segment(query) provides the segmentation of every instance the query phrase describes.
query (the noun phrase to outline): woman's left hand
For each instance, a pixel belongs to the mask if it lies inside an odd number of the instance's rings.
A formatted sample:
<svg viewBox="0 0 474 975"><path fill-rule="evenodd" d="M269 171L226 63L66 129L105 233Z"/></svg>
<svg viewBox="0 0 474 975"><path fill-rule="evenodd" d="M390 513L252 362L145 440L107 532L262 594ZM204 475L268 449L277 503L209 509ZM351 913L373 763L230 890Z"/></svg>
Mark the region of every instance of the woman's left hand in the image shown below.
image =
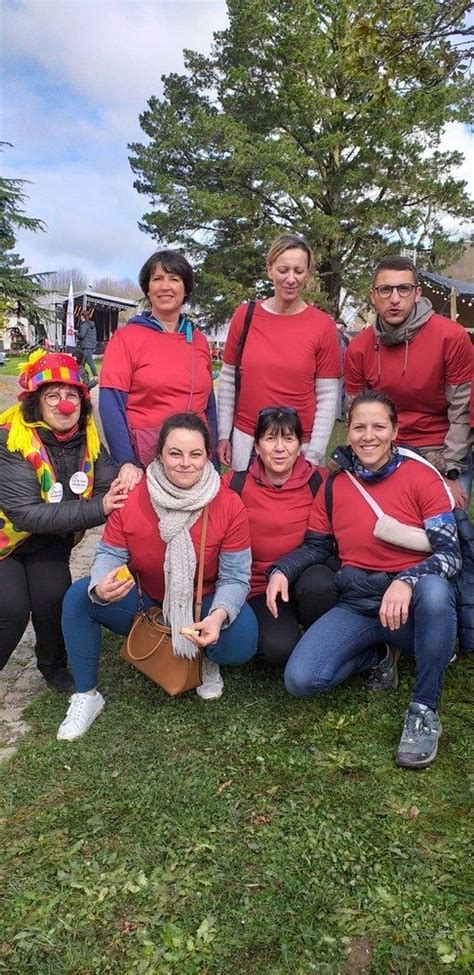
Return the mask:
<svg viewBox="0 0 474 975"><path fill-rule="evenodd" d="M412 588L408 583L401 580L394 580L387 589L383 597L379 612L379 617L382 625L387 627L391 630L395 630L407 622L412 595Z"/></svg>
<svg viewBox="0 0 474 975"><path fill-rule="evenodd" d="M218 608L199 622L193 623L193 629L200 634L194 637L185 637L199 647L204 648L217 642L223 624L227 619L227 614L224 609Z"/></svg>
<svg viewBox="0 0 474 975"><path fill-rule="evenodd" d="M144 470L131 462L127 462L122 465L117 476L117 480L127 492L132 491L135 486L141 481L144 476Z"/></svg>

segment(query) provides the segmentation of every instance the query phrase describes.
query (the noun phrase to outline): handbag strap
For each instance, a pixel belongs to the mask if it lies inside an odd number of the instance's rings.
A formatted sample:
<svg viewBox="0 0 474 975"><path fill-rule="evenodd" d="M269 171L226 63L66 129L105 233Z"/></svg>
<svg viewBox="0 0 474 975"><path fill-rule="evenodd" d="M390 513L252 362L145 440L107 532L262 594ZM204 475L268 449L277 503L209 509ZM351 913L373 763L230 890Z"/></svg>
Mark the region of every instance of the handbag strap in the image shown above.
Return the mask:
<svg viewBox="0 0 474 975"><path fill-rule="evenodd" d="M344 472L349 478L359 492L364 498L374 512L378 517L382 517L384 514L384 512L378 504L365 489L356 479L350 472L346 470Z"/></svg>
<svg viewBox="0 0 474 975"><path fill-rule="evenodd" d="M156 651L165 638L170 638L170 628L160 623L161 629L157 630L156 642L151 649L141 656L138 656L132 652L132 638L136 630L145 622L156 628L156 620L153 615L152 610L158 609L158 607L152 607L147 611L139 611L135 616L132 626L126 639L126 646L127 652L131 660L137 662L145 660L152 656Z"/></svg>
<svg viewBox="0 0 474 975"><path fill-rule="evenodd" d="M203 591L203 587L205 555L205 548L208 524L208 504L203 510L201 532L199 558L197 590L195 608L195 622L200 622L201 618Z"/></svg>

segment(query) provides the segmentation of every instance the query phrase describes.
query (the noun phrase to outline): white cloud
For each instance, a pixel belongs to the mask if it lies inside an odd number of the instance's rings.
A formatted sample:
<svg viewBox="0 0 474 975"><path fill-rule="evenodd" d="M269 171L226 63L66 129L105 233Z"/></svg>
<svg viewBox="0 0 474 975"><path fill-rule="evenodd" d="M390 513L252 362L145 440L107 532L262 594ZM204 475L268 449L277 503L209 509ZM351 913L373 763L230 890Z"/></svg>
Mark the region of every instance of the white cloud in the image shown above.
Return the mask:
<svg viewBox="0 0 474 975"><path fill-rule="evenodd" d="M47 225L47 233L22 234L19 249L32 271L45 271L68 267L79 267L91 279L102 276L135 278L141 265L153 250L155 245L152 238L138 230L137 221L142 216L144 202L130 187L126 166L122 163L112 171L95 171L83 164L74 164L67 166L58 166L45 170L35 184L29 188L28 214L41 217Z"/></svg>
<svg viewBox="0 0 474 975"><path fill-rule="evenodd" d="M161 74L183 71L183 48L208 53L214 32L226 26L226 0L74 0L3 0L2 47L3 77L3 139L14 144L2 157L3 175L30 180L27 214L44 219L49 228L46 234L19 233L18 249L33 272L71 266L82 268L89 278L134 276L155 245L151 237L139 232L137 224L149 207L149 200L133 190L133 174L128 163L127 143L146 140L137 122L139 113L145 111L149 97L162 94ZM474 196L474 173L469 164L474 139L464 125L448 125L441 148L459 148L467 158L454 177L466 179ZM459 231L459 222L447 219L443 224L452 232Z"/></svg>
<svg viewBox="0 0 474 975"><path fill-rule="evenodd" d="M166 2L137 0L36 0L20 0L5 25L4 50L15 50L17 57L32 59L53 82L71 85L80 96L99 101L102 106L122 106L124 110L139 110L151 94L158 94L161 89L160 75L182 68L182 49L187 47L208 52L213 32L225 24L225 3L221 0L205 0L194 2Z"/></svg>
<svg viewBox="0 0 474 975"><path fill-rule="evenodd" d="M183 70L183 47L209 53L213 32L226 26L225 0L177 0L173 2L133 0L20 0L10 3L4 21L2 49L4 72L4 139L15 146L2 157L4 175L29 180L27 213L44 220L49 230L44 234L19 233L17 247L32 272L77 265L91 278L104 275L133 277L153 248L153 240L138 230L137 223L148 208L148 199L135 193L126 144L145 139L137 121L149 98L162 92L161 74Z"/></svg>
<svg viewBox="0 0 474 975"><path fill-rule="evenodd" d="M464 160L461 166L454 168L453 173L454 178L466 181L466 190L472 199L474 196L474 168L472 164L474 156L474 133L465 125L453 122L446 125L440 145L441 151L460 151L464 156ZM442 226L447 233L460 237L470 232L473 225L472 220L461 224L459 220L449 217L442 217Z"/></svg>

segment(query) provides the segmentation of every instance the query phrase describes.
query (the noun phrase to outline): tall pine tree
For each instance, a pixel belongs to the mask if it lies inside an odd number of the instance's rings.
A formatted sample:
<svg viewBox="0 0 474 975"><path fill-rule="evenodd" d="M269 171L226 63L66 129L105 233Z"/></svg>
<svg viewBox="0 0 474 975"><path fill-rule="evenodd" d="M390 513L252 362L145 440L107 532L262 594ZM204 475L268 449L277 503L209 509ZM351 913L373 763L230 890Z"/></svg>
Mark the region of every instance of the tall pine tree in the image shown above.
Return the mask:
<svg viewBox="0 0 474 975"><path fill-rule="evenodd" d="M239 301L251 295L262 277L265 247L278 232L289 230L305 234L316 252L321 304L339 314L342 288L357 296L364 292L371 269L381 254L420 233L421 226L443 243L440 220L444 214L464 218L474 212L463 183L452 176L453 167L463 160L457 151L441 151L440 142L446 122L467 120L470 89L465 63L470 31L464 22L469 3L464 0L365 0L228 0L229 28L215 35L211 57L185 51L186 74L165 76L163 98L152 97L139 122L149 142L130 146L136 189L151 198L152 207L140 225L159 242L181 247L200 265L197 299L211 323L225 319Z"/></svg>
<svg viewBox="0 0 474 975"><path fill-rule="evenodd" d="M16 251L16 235L19 229L26 229L36 232L45 229L44 223L38 219L27 216L23 208L27 197L24 191L26 180L0 177L0 296L3 312L12 307L18 308L25 315L36 315L38 311L36 300L44 291L38 276L30 274L22 258ZM0 143L0 148L3 152L6 143Z"/></svg>

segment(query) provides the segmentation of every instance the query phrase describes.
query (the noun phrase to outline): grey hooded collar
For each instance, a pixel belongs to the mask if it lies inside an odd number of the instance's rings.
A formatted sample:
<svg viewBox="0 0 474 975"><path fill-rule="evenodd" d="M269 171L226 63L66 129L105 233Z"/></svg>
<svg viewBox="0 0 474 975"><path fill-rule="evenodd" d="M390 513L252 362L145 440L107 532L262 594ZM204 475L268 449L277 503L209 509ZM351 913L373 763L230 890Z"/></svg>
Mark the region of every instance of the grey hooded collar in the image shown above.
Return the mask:
<svg viewBox="0 0 474 975"><path fill-rule="evenodd" d="M422 325L435 313L430 300L422 296L419 301L415 304L411 313L404 323L398 326L392 326L382 322L378 315L374 327L375 334L380 344L387 346L408 343L413 339Z"/></svg>

